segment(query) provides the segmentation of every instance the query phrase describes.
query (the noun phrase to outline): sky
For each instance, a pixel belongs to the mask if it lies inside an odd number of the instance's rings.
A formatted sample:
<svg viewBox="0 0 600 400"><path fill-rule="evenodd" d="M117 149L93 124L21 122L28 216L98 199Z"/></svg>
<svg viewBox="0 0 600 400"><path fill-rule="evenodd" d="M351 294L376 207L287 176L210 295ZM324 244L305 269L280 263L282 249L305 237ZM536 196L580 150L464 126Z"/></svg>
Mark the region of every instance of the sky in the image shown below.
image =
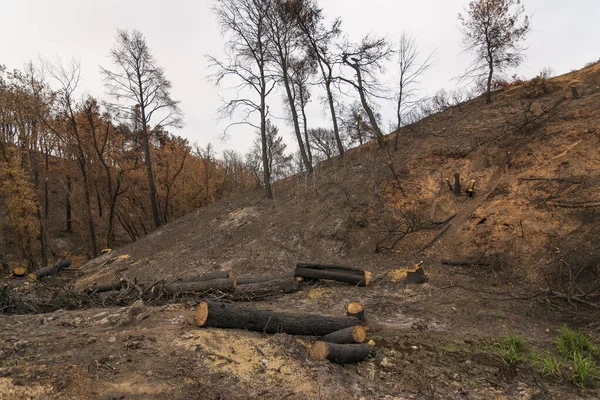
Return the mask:
<svg viewBox="0 0 600 400"><path fill-rule="evenodd" d="M82 75L78 95L90 94L108 100L100 73L100 66L110 69L109 51L114 46L116 29L141 30L158 64L172 83L172 97L179 101L185 117L185 127L172 131L203 147L210 141L217 151L232 149L244 152L250 148L254 135L253 128L237 126L223 141L222 134L229 121L219 121L216 111L227 91L215 87L207 77L211 74L205 56L209 54L219 57L223 55L224 40L211 9L212 0L184 1L128 0L1 0L2 20L0 27L0 63L11 69L20 69L29 61L37 62L38 58L73 57L81 63ZM437 63L421 78L420 94L433 95L440 88L452 89L458 85L454 79L470 64L471 56L462 50L462 38L457 14L465 10L469 0L426 0L410 1L388 0L318 0L328 18L341 17L343 31L353 41L367 34L379 35L396 42L404 30L414 35L423 56L435 50ZM525 43L527 58L516 72L527 79L535 76L542 68L549 67L558 75L581 68L587 63L600 59L600 3L596 0L521 0L531 18L531 30ZM283 116L282 93L277 93L270 98L276 123L293 149L293 130L285 121L276 119ZM309 123L311 127L322 126L329 127L326 111L316 97L309 108ZM379 101L384 120L392 117L391 106ZM393 81L393 63L382 80L391 86Z"/></svg>

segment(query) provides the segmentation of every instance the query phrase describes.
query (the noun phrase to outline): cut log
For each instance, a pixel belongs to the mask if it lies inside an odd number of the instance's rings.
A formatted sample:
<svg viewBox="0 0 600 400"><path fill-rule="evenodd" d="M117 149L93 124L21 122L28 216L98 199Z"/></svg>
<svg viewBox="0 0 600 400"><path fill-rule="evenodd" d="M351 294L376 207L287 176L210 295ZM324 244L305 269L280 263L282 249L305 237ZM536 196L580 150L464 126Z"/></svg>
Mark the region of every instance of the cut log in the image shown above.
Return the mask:
<svg viewBox="0 0 600 400"><path fill-rule="evenodd" d="M26 275L27 269L26 267L20 266L16 266L12 271L13 276L18 277L22 277Z"/></svg>
<svg viewBox="0 0 600 400"><path fill-rule="evenodd" d="M352 302L347 305L347 316L354 317L360 320L361 321L365 321L364 309L361 303L357 302Z"/></svg>
<svg viewBox="0 0 600 400"><path fill-rule="evenodd" d="M369 356L374 356L374 346L370 344L341 344L329 343L321 341L318 341L313 344L311 351L312 357L317 360L324 360L326 359L332 362L341 364L358 362L363 360Z"/></svg>
<svg viewBox="0 0 600 400"><path fill-rule="evenodd" d="M328 334L321 337L320 341L331 343L344 344L363 343L366 339L366 333L365 329L361 326L355 326L342 329Z"/></svg>
<svg viewBox="0 0 600 400"><path fill-rule="evenodd" d="M272 280L264 282L240 285L239 281L232 296L227 297L233 300L254 300L267 297L283 294L293 293L298 291L298 284L297 279L289 275L285 278Z"/></svg>
<svg viewBox="0 0 600 400"><path fill-rule="evenodd" d="M313 269L317 270L328 271L333 271L353 273L359 275L364 275L364 270L353 267L335 265L315 264L310 264L298 263L297 268Z"/></svg>
<svg viewBox="0 0 600 400"><path fill-rule="evenodd" d="M216 279L208 281L188 282L166 284L162 286L166 291L173 293L179 293L202 292L210 290L230 291L235 289L236 285L235 277L230 279Z"/></svg>
<svg viewBox="0 0 600 400"><path fill-rule="evenodd" d="M196 309L194 316L194 323L200 327L207 327L239 329L269 333L286 333L294 335L301 335L322 336L341 329L354 326L361 323L354 317L331 317L319 315L286 313L241 307L229 304L206 301L199 304Z"/></svg>
<svg viewBox="0 0 600 400"><path fill-rule="evenodd" d="M63 260L56 262L54 265L50 266L44 267L38 270L35 274L36 279L38 280L46 276L50 276L55 274L57 273L62 269L70 266L72 261L68 260Z"/></svg>
<svg viewBox="0 0 600 400"><path fill-rule="evenodd" d="M425 274L423 268L417 268L415 272L409 271L407 273L406 281L410 283L412 283L421 284L426 282L429 280Z"/></svg>
<svg viewBox="0 0 600 400"><path fill-rule="evenodd" d="M191 274L182 276L176 279L173 283L197 282L200 281L209 281L217 279L230 279L234 277L232 271L212 271L202 274Z"/></svg>
<svg viewBox="0 0 600 400"><path fill-rule="evenodd" d="M237 278L237 284L240 285L254 284L258 283L267 282L275 280L279 280L287 278L294 277L294 272L287 272L280 274L274 275L270 275L255 277L247 277Z"/></svg>
<svg viewBox="0 0 600 400"><path fill-rule="evenodd" d="M99 293L106 292L114 290L119 290L121 289L123 285L123 281L119 281L117 282L113 282L101 284L94 283L93 285L83 291L89 294L94 293Z"/></svg>
<svg viewBox="0 0 600 400"><path fill-rule="evenodd" d="M371 277L371 273L367 271L362 271L362 274L346 271L322 270L307 268L296 267L295 274L296 277L315 279L323 279L334 280L347 283L358 286L368 286Z"/></svg>

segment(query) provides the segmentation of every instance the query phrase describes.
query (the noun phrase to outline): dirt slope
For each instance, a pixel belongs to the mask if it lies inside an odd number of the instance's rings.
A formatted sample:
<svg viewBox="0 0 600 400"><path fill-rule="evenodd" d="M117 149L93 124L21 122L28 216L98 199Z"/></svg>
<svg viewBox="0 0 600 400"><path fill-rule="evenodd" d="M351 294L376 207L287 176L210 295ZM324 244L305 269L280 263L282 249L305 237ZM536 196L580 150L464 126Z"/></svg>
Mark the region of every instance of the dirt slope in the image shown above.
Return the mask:
<svg viewBox="0 0 600 400"><path fill-rule="evenodd" d="M311 338L194 328L189 324L196 299L180 304L146 308L142 321L122 323L131 310L118 308L24 316L0 316L0 338L4 343L0 392L7 398L106 398L313 399L436 398L477 399L504 398L593 398L600 395L594 383L584 390L540 380L525 367L512 380L503 375L502 362L493 355L492 344L512 331L524 336L530 349L552 349L557 328L573 316L565 307L549 308L540 293L551 283L558 291L569 265L585 266L569 284L593 291L594 267L598 261L600 158L600 63L536 86L519 85L496 94L490 106L478 99L448 109L401 131L399 150L375 148L375 142L348 152L347 156L320 163L312 175L290 178L274 185L275 199L268 200L258 191L212 204L162 228L139 241L84 264L75 288L82 288L124 274L145 283L218 268L231 268L237 277L289 271L299 262L339 263L364 267L380 280L366 289L333 283L306 284L299 293L252 304L260 308L342 315L346 303L361 300L369 314L370 336L378 344L377 358L356 365L340 366L312 361L308 354ZM430 281L425 285L408 285L384 275L422 260ZM459 172L464 187L475 178L475 197L453 196L444 180ZM439 263L443 259L472 259L487 264L481 268L450 267ZM579 98L573 98L571 86L577 87ZM235 363L208 353L223 355Z"/></svg>

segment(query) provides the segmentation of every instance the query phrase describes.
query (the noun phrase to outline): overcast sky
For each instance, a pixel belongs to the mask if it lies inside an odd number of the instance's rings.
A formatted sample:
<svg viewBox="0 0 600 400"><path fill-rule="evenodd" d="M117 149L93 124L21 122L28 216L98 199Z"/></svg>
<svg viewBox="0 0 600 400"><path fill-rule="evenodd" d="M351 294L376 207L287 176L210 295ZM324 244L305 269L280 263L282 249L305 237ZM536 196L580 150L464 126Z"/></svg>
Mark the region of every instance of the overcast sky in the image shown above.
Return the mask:
<svg viewBox="0 0 600 400"><path fill-rule="evenodd" d="M229 148L246 151L255 135L249 128L237 128L224 143L220 137L226 122L216 121L216 109L222 103L216 90L206 78L209 73L204 55L222 55L223 41L215 19L210 10L211 0L188 1L178 0L163 1L151 0L0 0L2 19L0 26L0 63L11 69L21 69L26 62L43 57L74 57L81 62L83 77L79 95L87 93L106 99L98 66L111 67L108 52L113 46L116 29L138 29L145 35L151 51L173 85L172 97L180 101L185 115L185 127L174 132L202 145L212 142L218 150ZM404 29L410 31L415 37L424 54L437 50L437 63L422 79L422 95L432 94L442 87L452 89L457 84L451 79L461 74L469 63L470 56L461 52L461 34L457 14L468 4L468 0L425 0L411 1L389 0L318 0L328 18L341 17L343 30L352 40L368 33L386 36L389 40L397 40ZM526 43L527 59L518 70L519 75L533 77L544 67L551 67L556 74L566 73L600 57L600 2L596 0L523 0L527 14L532 15L531 30ZM316 98L310 109L311 126L326 124L326 115ZM290 140L292 129L282 121L275 121ZM278 94L271 98L271 103L281 103L282 96ZM384 118L389 114L384 109Z"/></svg>

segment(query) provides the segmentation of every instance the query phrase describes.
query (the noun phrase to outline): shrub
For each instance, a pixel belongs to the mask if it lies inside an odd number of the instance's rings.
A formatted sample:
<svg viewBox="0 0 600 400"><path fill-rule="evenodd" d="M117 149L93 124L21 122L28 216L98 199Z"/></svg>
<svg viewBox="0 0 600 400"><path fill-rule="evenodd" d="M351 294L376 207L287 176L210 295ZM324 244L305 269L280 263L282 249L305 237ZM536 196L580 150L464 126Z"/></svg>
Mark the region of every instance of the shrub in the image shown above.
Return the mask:
<svg viewBox="0 0 600 400"><path fill-rule="evenodd" d="M525 84L525 98L537 98L549 93L555 89L555 85L549 81L553 73L553 70L549 68L543 68L538 75Z"/></svg>

